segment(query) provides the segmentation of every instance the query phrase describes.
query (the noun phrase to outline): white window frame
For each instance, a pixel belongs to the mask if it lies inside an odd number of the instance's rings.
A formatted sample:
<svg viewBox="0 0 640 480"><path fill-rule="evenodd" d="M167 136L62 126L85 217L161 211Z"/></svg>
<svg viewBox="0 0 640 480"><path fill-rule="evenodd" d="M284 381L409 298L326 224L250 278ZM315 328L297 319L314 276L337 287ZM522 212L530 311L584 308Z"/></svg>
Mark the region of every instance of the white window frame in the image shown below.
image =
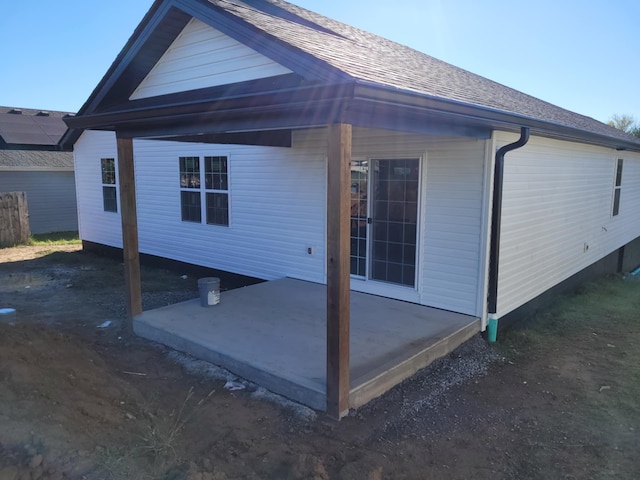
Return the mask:
<svg viewBox="0 0 640 480"><path fill-rule="evenodd" d="M611 217L619 216L620 210L622 187L624 170L624 158L617 158L614 165L614 182L612 200Z"/></svg>
<svg viewBox="0 0 640 480"><path fill-rule="evenodd" d="M113 157L102 157L100 160L100 177L102 190L103 210L104 212L113 213L119 213L118 176L118 168L116 159ZM115 210L107 209L106 202L105 193L105 189L113 189L115 196ZM104 172L105 174L104 165L105 161L113 162L113 182L105 183Z"/></svg>
<svg viewBox="0 0 640 480"><path fill-rule="evenodd" d="M204 194L202 199L204 215L204 222L209 225L214 225L228 227L230 223L229 218L229 198L230 194L229 189L229 155L207 155L202 158L205 164L202 170L203 180L201 183ZM225 195L226 199L225 218L223 222L213 221L209 221L209 215L208 200L210 196ZM217 158L224 161L225 166L224 171L214 172L207 173L208 162ZM219 188L207 188L207 175L212 175L212 186L216 183L215 175L221 175L217 182L220 182Z"/></svg>
<svg viewBox="0 0 640 480"><path fill-rule="evenodd" d="M178 157L178 164L180 189L180 210L181 220L185 222L197 223L214 226L225 227L230 227L230 187L229 183L230 173L230 156L227 154L219 154L217 155L186 155ZM221 221L209 221L208 202L212 195L226 195L226 217ZM183 198L183 192L195 194L197 193L199 197L198 206L198 218L185 218ZM208 162L216 158L224 159L225 163L225 171L215 172L207 172ZM183 167L182 161L188 159L197 160L197 178ZM212 175L211 180L212 188L207 188L208 175ZM221 175L216 181L215 175ZM218 188L213 188L219 181ZM224 185L226 188L219 188ZM189 182L193 185L188 186Z"/></svg>
<svg viewBox="0 0 640 480"><path fill-rule="evenodd" d="M191 155L187 155L178 157L179 184L180 188L180 214L182 222L202 223L202 194L201 190L202 180L201 164L199 156ZM186 209L183 194L188 193L198 196L198 201L189 204L193 210L197 205L197 220L195 215L191 216L191 210L188 209L189 215L185 215ZM196 161L197 168L190 168L189 161Z"/></svg>

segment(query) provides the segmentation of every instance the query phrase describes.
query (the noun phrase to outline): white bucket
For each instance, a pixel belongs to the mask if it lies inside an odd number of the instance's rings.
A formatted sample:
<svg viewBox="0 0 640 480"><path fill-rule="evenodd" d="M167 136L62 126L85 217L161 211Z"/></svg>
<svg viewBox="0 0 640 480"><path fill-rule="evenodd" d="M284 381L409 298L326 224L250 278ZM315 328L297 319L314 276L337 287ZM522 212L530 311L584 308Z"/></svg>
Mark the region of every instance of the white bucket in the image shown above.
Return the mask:
<svg viewBox="0 0 640 480"><path fill-rule="evenodd" d="M206 307L219 304L220 300L220 279L216 277L206 277L198 280L198 284L200 297L201 306Z"/></svg>

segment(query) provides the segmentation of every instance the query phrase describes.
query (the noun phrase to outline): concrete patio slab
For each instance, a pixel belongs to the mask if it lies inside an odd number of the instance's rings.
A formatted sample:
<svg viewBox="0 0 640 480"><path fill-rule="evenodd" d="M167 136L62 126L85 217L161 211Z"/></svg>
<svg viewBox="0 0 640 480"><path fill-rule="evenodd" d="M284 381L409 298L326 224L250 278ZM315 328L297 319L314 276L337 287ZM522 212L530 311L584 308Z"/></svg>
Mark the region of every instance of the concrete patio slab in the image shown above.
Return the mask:
<svg viewBox="0 0 640 480"><path fill-rule="evenodd" d="M324 285L285 278L224 292L218 305L203 308L197 299L142 313L134 319L134 329L137 334L223 367L270 390L318 410L326 409L326 289ZM351 378L350 407L359 407L453 349L481 330L478 318L351 291L350 374Z"/></svg>

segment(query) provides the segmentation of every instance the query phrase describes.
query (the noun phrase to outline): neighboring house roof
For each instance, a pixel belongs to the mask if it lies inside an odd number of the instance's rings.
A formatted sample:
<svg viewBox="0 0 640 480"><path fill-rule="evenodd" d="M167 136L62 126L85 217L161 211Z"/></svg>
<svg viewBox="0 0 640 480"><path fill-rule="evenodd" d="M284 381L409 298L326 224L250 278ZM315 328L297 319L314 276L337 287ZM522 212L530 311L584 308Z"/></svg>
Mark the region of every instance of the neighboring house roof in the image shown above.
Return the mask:
<svg viewBox="0 0 640 480"><path fill-rule="evenodd" d="M221 90L202 91L190 96L166 95L154 100L128 100L131 94L192 16L197 18L287 67L303 79L297 91L289 85L276 92L275 86L270 92L285 93L271 109L280 108L279 115L286 110L282 100L290 92L302 93L296 101L303 106L305 98L318 104L309 103L308 108L316 116L296 125L301 128L320 120L343 121L363 126L382 126L367 123L374 117L389 116L389 126L397 120L411 126L423 120L437 126L445 122L454 127L462 125L486 130L499 129L518 131L520 126L530 126L534 134L571 139L623 149L640 150L640 140L592 118L572 112L464 70L392 41L336 21L281 0L157 0L92 95L74 119L66 119L71 127L113 129L120 127L151 134L151 130L144 130L152 117L158 127L156 132L163 132L173 125L182 125L185 134L191 133L185 125L190 121L212 124L235 115L250 131L252 119L238 114L243 106L234 96L220 97ZM309 84L334 87L323 99L309 90ZM334 107L320 112L321 100L333 102ZM62 142L72 143L78 134L69 132ZM223 116L219 101L230 99Z"/></svg>
<svg viewBox="0 0 640 480"><path fill-rule="evenodd" d="M48 111L8 107L0 107L0 150L30 149L35 150L57 150L58 143L67 130L63 117L72 114L68 112Z"/></svg>
<svg viewBox="0 0 640 480"><path fill-rule="evenodd" d="M68 129L62 117L72 114L68 112L47 111L0 106L0 170L24 171L35 170L58 170L69 171L73 170L73 154L69 151L61 151L57 144Z"/></svg>
<svg viewBox="0 0 640 480"><path fill-rule="evenodd" d="M36 170L60 170L69 171L73 170L74 165L73 154L70 152L34 150L0 150L0 170L17 170L21 171Z"/></svg>

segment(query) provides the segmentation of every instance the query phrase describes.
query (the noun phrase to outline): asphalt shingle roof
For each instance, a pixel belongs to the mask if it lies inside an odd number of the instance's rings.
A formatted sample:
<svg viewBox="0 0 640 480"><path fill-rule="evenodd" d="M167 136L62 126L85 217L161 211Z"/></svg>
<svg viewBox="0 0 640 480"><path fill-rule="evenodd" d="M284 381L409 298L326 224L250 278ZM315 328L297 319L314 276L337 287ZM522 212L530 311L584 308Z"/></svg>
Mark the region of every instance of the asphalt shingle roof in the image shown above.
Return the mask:
<svg viewBox="0 0 640 480"><path fill-rule="evenodd" d="M69 112L47 111L9 107L0 107L0 139L7 144L13 145L55 146L67 130L67 126L61 118Z"/></svg>
<svg viewBox="0 0 640 480"><path fill-rule="evenodd" d="M53 169L63 169L65 170L72 169L74 165L73 154L70 152L46 151L18 150L0 150L0 170L4 167L9 167L13 169L25 169L25 170L42 168Z"/></svg>
<svg viewBox="0 0 640 480"><path fill-rule="evenodd" d="M67 127L62 118L70 112L48 111L0 106L0 168L23 169L72 169L74 165L72 152L53 151L63 134L67 131Z"/></svg>
<svg viewBox="0 0 640 480"><path fill-rule="evenodd" d="M640 144L640 140L595 119L562 108L452 65L411 48L323 16L281 0L208 0L213 4L223 9L265 33L295 48L316 58L356 79L387 87L484 108L581 130L587 132Z"/></svg>

